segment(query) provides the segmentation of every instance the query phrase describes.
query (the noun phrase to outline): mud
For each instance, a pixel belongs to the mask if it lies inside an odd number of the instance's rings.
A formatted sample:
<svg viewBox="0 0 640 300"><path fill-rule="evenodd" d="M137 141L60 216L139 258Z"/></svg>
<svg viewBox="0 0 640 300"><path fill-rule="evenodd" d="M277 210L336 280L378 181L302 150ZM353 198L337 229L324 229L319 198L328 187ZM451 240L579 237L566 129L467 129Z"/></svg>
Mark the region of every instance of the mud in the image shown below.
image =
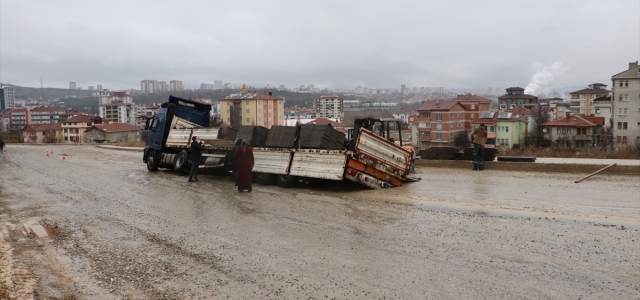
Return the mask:
<svg viewBox="0 0 640 300"><path fill-rule="evenodd" d="M229 176L200 175L200 182L188 184L185 176L166 171L148 173L139 153L77 146L34 147L13 145L8 153L0 156L0 298L115 299L540 299L638 299L640 295L640 185L636 177L601 175L579 184L572 183L578 175L487 171L475 172L456 169L417 169L423 181L388 190L370 190L345 182L321 181L289 189L255 185L252 193L237 193ZM47 229L47 238L38 238L22 225L29 219ZM46 151L52 147L55 155L46 158Z"/></svg>

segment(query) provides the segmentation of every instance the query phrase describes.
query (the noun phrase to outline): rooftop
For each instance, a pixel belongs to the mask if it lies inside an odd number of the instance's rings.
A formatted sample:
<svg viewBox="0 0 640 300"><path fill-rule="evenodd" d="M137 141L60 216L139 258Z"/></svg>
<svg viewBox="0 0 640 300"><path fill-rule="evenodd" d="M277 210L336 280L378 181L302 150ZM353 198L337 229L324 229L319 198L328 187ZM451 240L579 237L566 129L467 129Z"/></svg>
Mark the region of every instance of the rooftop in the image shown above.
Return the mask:
<svg viewBox="0 0 640 300"><path fill-rule="evenodd" d="M68 119L63 122L66 123L76 123L89 122L93 122L96 120L102 120L102 118L98 116L84 115L79 115Z"/></svg>
<svg viewBox="0 0 640 300"><path fill-rule="evenodd" d="M425 101L416 109L417 111L436 110L449 110L456 106L457 105L462 105L456 100L438 100L434 101Z"/></svg>
<svg viewBox="0 0 640 300"><path fill-rule="evenodd" d="M114 124L94 125L92 127L87 130L88 131L94 129L94 128L103 132L107 133L116 132L137 131L141 130L141 128L127 123L118 123Z"/></svg>
<svg viewBox="0 0 640 300"><path fill-rule="evenodd" d="M493 101L492 100L481 96L470 94L459 94L461 95L457 95L457 97L453 100L456 100L463 103L464 102L485 102L490 103Z"/></svg>
<svg viewBox="0 0 640 300"><path fill-rule="evenodd" d="M579 116L573 115L569 117L564 119L544 123L542 126L555 127L553 126L564 127L593 127L598 126L597 124ZM602 121L604 124L604 117Z"/></svg>
<svg viewBox="0 0 640 300"><path fill-rule="evenodd" d="M231 100L284 100L284 98L265 94L256 92L254 93L248 92L246 93L239 93L231 94L224 98L224 99Z"/></svg>

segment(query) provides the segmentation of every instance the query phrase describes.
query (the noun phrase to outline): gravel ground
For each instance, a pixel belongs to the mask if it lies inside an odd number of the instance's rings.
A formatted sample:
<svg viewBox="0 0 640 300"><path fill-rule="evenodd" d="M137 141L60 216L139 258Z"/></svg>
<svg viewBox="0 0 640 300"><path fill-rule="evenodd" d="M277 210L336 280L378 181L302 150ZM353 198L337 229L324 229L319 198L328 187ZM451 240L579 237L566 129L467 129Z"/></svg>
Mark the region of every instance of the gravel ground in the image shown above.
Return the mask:
<svg viewBox="0 0 640 300"><path fill-rule="evenodd" d="M351 183L322 181L290 189L255 185L252 193L237 193L229 176L201 175L198 183L187 183L186 177L167 171L148 173L139 153L80 146L11 146L8 153L0 156L0 298L120 299L639 299L640 291L640 179L632 176L597 175L577 185L573 181L581 175L486 171L476 172L457 169L417 169L423 181L388 190L368 190ZM22 224L40 224L50 236L39 238ZM45 157L50 148L55 154Z"/></svg>

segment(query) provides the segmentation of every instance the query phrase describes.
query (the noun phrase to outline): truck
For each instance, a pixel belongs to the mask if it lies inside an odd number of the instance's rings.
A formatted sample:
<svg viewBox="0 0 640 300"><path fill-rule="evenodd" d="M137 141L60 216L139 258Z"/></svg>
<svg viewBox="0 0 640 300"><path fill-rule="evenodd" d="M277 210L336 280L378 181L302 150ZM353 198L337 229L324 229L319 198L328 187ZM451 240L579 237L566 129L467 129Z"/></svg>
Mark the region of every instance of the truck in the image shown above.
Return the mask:
<svg viewBox="0 0 640 300"><path fill-rule="evenodd" d="M408 177L412 162L412 152L368 130L371 120L365 122L356 120L352 137L346 147L341 150L305 149L298 147L283 148L253 147L255 165L253 171L256 182L263 184L276 183L283 187L290 187L300 181L308 181L312 179L341 180L349 180L371 188L388 188L401 186L403 182L416 181ZM190 168L190 164L197 163L200 168L229 168L228 157L235 141L225 141L219 138L219 128L210 128L211 105L169 95L169 100L161 105L153 118L147 120L146 128L148 133L143 155L148 171L155 172L161 167L183 173ZM192 136L197 136L205 142L202 158L199 162L189 162L190 142Z"/></svg>

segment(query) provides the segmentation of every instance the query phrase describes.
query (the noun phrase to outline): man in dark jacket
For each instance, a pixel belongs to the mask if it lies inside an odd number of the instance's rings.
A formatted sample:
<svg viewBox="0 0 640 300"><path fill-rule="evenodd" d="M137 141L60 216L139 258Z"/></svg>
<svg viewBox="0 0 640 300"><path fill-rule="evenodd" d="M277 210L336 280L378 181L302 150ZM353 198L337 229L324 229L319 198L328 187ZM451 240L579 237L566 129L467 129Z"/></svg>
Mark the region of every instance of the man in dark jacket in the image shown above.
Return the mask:
<svg viewBox="0 0 640 300"><path fill-rule="evenodd" d="M5 145L5 144L1 139L0 142L0 154L3 154L4 149Z"/></svg>
<svg viewBox="0 0 640 300"><path fill-rule="evenodd" d="M197 178L197 174L200 161L202 155L202 151L204 148L202 141L197 138L197 136L193 136L192 138L190 158L192 167L191 168L189 179L189 182L194 182L199 181Z"/></svg>

